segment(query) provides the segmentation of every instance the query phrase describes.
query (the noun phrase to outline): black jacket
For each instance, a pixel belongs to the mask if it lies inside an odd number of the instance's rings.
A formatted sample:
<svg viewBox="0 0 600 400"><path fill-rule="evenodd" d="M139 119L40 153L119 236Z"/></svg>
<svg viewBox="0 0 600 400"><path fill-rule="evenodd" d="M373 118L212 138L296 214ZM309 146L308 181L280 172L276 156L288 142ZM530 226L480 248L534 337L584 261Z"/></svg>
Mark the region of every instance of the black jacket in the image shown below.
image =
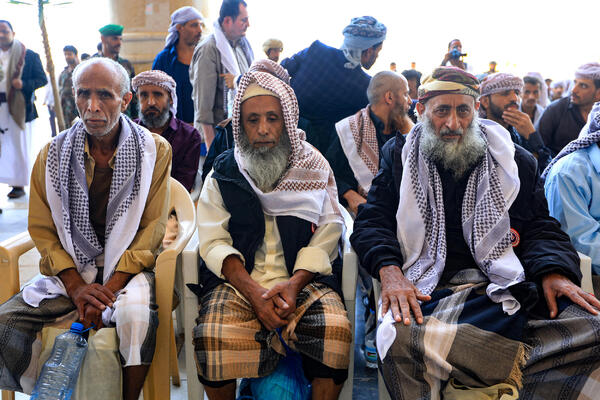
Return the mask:
<svg viewBox="0 0 600 400"><path fill-rule="evenodd" d="M581 275L579 267L579 258L571 243L568 235L561 231L559 222L549 216L543 185L537 172L537 162L531 154L516 144L515 158L519 170L520 192L509 210L511 227L517 231L521 239L514 249L515 253L523 265L527 281L538 285L538 298L544 298L539 286L542 276L550 272L558 272L580 285ZM384 146L380 155L380 171L374 179L365 204L360 206L351 238L351 243L357 254L362 268L366 269L373 277L379 279L379 271L382 266L393 264L402 267L403 257L396 236L396 214L399 201L399 189L402 176L401 151L406 140L399 134Z"/></svg>
<svg viewBox="0 0 600 400"><path fill-rule="evenodd" d="M234 157L233 148L218 156L213 165L214 170L212 178L216 178L225 207L231 215L229 220L228 229L233 241L233 245L244 257L246 270L250 274L254 267L255 253L263 241L265 232L264 214L259 200L254 191L245 178L240 172ZM284 252L284 258L289 275L293 275L293 270L298 252L309 243L315 228L311 222L292 216L277 216L276 220ZM192 290L200 297L224 281L208 269L204 261L200 258L199 269L199 286L189 285ZM333 275L316 275L314 281L324 283L336 291L343 299L340 283L342 265L340 255L332 264Z"/></svg>
<svg viewBox="0 0 600 400"><path fill-rule="evenodd" d="M38 117L37 111L34 104L34 91L48 83L39 55L28 49L26 51L21 79L23 83L22 91L25 99L26 109L26 122L30 122Z"/></svg>

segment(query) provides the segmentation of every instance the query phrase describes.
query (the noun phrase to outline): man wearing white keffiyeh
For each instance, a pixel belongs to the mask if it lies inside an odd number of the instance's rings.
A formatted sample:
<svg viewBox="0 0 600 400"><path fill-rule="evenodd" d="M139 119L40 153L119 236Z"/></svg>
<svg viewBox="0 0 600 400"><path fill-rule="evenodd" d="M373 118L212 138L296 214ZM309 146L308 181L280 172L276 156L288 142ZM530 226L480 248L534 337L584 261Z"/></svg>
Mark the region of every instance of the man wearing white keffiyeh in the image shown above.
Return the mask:
<svg viewBox="0 0 600 400"><path fill-rule="evenodd" d="M235 147L218 156L204 184L198 203L199 252L202 260L199 276L202 287L195 289L201 304L194 335L198 374L210 398L234 398L236 377L262 377L271 373L285 353L275 331L280 327L283 339L301 355L304 371L313 386L313 398L336 399L348 372L351 331L340 297L338 243L343 227L333 174L325 158L305 141L304 132L298 129L298 105L292 88L272 74L255 70L242 75L234 104L232 122Z"/></svg>
<svg viewBox="0 0 600 400"><path fill-rule="evenodd" d="M477 118L479 87L476 77L456 67L439 67L420 86L417 107L421 120L405 139L398 135L381 150L380 171L373 181L367 202L359 211L351 240L363 267L381 282L380 322L377 333L377 348L384 378L393 398L423 399L462 398L463 390L494 391L528 399L551 398L566 384L571 388L567 398L577 398L591 371L600 366L599 360L589 361L600 345L596 340L580 333L583 327L598 326L599 301L575 285L581 280L576 252L557 222L549 216L538 175L535 159L524 149L512 143L509 132L492 121ZM571 344L562 350L568 354L568 362L556 355L554 350L566 341ZM557 341L554 331L559 326L565 340ZM549 371L553 378L538 376L539 371ZM561 377L578 376L575 384ZM571 353L571 349L579 349L578 357Z"/></svg>
<svg viewBox="0 0 600 400"><path fill-rule="evenodd" d="M76 102L81 121L59 135L40 152L33 170L28 227L31 236L41 254L40 269L42 276L0 307L0 388L28 392L32 391L40 348L40 333L45 324L78 319L86 325L100 329L105 326L116 326L123 369L123 399L137 399L153 356L156 331L158 321L154 296L154 262L164 232L168 208L168 182L170 174L171 150L167 141L134 123L123 114L132 97L127 71L117 63L106 58L97 58L75 67L73 78Z"/></svg>
<svg viewBox="0 0 600 400"><path fill-rule="evenodd" d="M224 0L220 9L218 21L214 21L214 32L205 39L195 48L190 69L190 80L192 84L192 98L194 102L194 126L202 135L209 148L214 138L214 129L217 124L231 116L232 104L239 76L247 71L254 58L253 52L249 42L245 36L249 21L246 2L242 0Z"/></svg>
<svg viewBox="0 0 600 400"><path fill-rule="evenodd" d="M364 203L372 180L379 168L379 152L382 146L398 132L406 135L414 125L407 115L411 102L407 80L401 75L391 71L382 71L375 75L371 80L367 89L367 95L369 99L369 105L356 113L336 123L335 127L336 131L326 156L334 172L341 202L349 208L356 216L358 205Z"/></svg>

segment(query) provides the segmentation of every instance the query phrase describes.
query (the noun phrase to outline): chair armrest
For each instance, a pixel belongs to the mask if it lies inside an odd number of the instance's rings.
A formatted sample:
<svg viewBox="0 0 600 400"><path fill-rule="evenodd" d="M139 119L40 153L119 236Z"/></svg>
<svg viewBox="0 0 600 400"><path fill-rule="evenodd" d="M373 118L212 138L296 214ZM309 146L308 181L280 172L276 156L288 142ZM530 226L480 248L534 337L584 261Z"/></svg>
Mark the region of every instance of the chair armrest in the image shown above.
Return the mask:
<svg viewBox="0 0 600 400"><path fill-rule="evenodd" d="M356 296L356 288L358 272L358 258L351 246L350 239L353 229L353 219L345 208L340 207L344 221L345 228L343 233L342 242L343 257L342 282L342 290L345 301L354 301Z"/></svg>
<svg viewBox="0 0 600 400"><path fill-rule="evenodd" d="M582 275L581 288L585 291L589 293L594 293L592 281L592 265L590 257L579 252L578 253L580 260L580 268Z"/></svg>
<svg viewBox="0 0 600 400"><path fill-rule="evenodd" d="M15 294L19 292L20 288L19 277L19 258L25 253L33 248L34 244L28 232L25 231L6 240L0 243L0 271L2 278L0 281L0 303L3 303Z"/></svg>

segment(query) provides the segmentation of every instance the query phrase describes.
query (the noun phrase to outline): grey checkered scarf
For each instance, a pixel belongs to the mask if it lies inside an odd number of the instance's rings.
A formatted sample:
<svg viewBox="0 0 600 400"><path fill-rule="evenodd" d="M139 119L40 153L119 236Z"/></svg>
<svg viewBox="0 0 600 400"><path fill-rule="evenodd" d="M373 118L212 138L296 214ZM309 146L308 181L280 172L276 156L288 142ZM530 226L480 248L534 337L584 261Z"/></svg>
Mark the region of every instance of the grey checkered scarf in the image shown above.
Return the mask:
<svg viewBox="0 0 600 400"><path fill-rule="evenodd" d="M104 282L111 276L120 257L127 248L136 234L147 197L152 177L152 171L156 158L156 148L150 132L133 122L125 115L121 115L120 123L121 130L114 158L114 164L107 208L106 225L106 244L102 246L95 232L90 220L89 199L84 160L86 133L84 124L81 120L68 130L63 132L52 141L49 148L46 164L46 177L47 199L62 247L73 259L84 281L90 283L97 277L96 258L104 253ZM44 277L27 288L25 299L30 305L36 306L44 298L67 294L62 283L57 277Z"/></svg>
<svg viewBox="0 0 600 400"><path fill-rule="evenodd" d="M462 205L462 225L463 235L477 264L490 280L487 290L488 296L495 302L503 304L504 311L511 314L517 311L521 305L510 294L508 287L525 279L522 265L512 250L510 235L510 219L508 211L519 191L520 185L517 166L514 160L514 146L507 131L499 125L489 120L480 120L479 128L488 145L486 155L470 175ZM418 123L410 133L402 152L403 172L397 216L397 235L405 260L403 270L407 278L425 294L431 294L437 285L445 267L447 249L442 182L434 162L423 155L419 148L423 125Z"/></svg>
<svg viewBox="0 0 600 400"><path fill-rule="evenodd" d="M596 102L589 114L587 123L582 129L577 139L572 141L560 151L556 157L551 162L542 173L541 176L544 180L554 164L560 159L571 153L597 143L600 142L600 102Z"/></svg>

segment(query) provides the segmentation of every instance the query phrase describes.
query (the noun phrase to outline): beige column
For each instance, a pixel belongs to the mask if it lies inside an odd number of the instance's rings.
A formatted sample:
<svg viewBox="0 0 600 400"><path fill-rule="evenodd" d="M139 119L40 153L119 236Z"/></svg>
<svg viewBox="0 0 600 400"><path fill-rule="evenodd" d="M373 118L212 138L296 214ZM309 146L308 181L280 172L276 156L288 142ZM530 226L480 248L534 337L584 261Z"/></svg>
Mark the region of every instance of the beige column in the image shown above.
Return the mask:
<svg viewBox="0 0 600 400"><path fill-rule="evenodd" d="M170 24L170 16L172 12L181 7L190 5L198 9L206 18L208 14L208 1L196 0L126 0L109 0L110 8L110 23L124 25L123 40L120 56L131 61L137 73L150 69L156 54L163 49L168 28Z"/></svg>

